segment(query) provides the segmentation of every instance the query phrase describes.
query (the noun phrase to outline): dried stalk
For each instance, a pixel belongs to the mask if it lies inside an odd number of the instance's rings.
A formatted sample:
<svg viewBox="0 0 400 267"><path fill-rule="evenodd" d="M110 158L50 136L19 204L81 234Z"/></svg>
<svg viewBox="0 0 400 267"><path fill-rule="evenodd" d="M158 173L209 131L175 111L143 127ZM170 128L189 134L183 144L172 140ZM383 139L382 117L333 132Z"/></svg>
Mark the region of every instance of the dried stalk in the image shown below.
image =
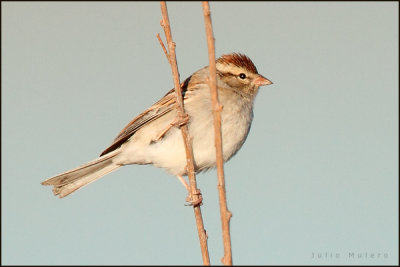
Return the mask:
<svg viewBox="0 0 400 267"><path fill-rule="evenodd" d="M195 215L202 254L203 264L206 265L210 265L207 243L207 235L203 223L202 215L200 207L201 201L202 200L200 192L197 186L194 167L194 160L191 139L188 132L188 128L186 124L182 124L181 130L185 148L187 161L187 169L190 187L190 195L192 199L193 207ZM158 34L158 38L161 44L171 66L174 81L175 91L177 98L177 106L178 118L183 120L188 116L184 110L183 101L176 58L175 49L176 44L173 42L166 3L167 2L160 2L162 15L163 18L160 25L163 27L167 41L169 53L168 54Z"/></svg>
<svg viewBox="0 0 400 267"><path fill-rule="evenodd" d="M224 265L232 265L232 257L230 231L230 219L232 215L227 207L226 196L225 181L223 163L222 145L221 122L221 113L223 106L219 103L216 82L216 71L215 48L210 11L209 4L206 0L202 2L204 17L208 48L209 62L209 73L210 71L209 83L211 94L213 109L215 141L218 179L219 201L222 227L224 251L224 256L221 260Z"/></svg>

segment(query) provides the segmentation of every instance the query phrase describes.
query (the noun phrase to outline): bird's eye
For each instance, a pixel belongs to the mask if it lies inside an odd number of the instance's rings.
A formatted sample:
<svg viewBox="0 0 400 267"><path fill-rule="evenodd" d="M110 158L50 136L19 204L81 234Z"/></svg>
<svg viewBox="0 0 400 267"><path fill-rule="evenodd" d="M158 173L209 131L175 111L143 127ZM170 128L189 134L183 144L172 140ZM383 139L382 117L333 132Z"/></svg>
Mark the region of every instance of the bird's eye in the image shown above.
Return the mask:
<svg viewBox="0 0 400 267"><path fill-rule="evenodd" d="M241 79L245 79L246 77L247 76L243 73L240 73L239 76Z"/></svg>

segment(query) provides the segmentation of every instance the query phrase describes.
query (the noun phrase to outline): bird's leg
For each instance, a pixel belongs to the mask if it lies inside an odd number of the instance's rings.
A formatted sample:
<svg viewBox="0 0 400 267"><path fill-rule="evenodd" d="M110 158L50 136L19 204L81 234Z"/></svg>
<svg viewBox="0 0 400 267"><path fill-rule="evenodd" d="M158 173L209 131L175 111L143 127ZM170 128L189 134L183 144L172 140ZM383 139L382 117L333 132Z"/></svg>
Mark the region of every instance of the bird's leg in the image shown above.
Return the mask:
<svg viewBox="0 0 400 267"><path fill-rule="evenodd" d="M182 184L184 185L188 192L190 192L190 190L189 186L183 177L183 176L178 175L177 177Z"/></svg>
<svg viewBox="0 0 400 267"><path fill-rule="evenodd" d="M202 203L202 196L200 191L198 188L197 191L196 190L195 195L198 195L198 199L196 200L194 200L193 195L191 191L189 186L183 177L178 175L177 177L182 184L184 185L188 192L188 196L186 198L186 202L190 203L187 205L190 206L196 206Z"/></svg>
<svg viewBox="0 0 400 267"><path fill-rule="evenodd" d="M178 117L175 118L173 122L172 122L163 130L157 136L153 141L156 142L158 142L171 128L175 126L176 127L180 127L186 124L189 120L189 117L186 113L186 116Z"/></svg>

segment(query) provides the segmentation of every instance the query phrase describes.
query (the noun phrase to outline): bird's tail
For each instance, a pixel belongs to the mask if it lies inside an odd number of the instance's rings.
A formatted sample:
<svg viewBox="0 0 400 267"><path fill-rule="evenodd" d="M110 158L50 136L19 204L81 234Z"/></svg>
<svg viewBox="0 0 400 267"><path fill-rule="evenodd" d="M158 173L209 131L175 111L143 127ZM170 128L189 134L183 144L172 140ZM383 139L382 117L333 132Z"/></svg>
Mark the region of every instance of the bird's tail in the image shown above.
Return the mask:
<svg viewBox="0 0 400 267"><path fill-rule="evenodd" d="M118 149L100 157L79 167L63 173L53 177L46 180L41 183L43 185L50 185L54 186L53 191L54 195L58 195L61 199L84 186L121 167L121 165L118 165L113 162L113 158L119 153Z"/></svg>

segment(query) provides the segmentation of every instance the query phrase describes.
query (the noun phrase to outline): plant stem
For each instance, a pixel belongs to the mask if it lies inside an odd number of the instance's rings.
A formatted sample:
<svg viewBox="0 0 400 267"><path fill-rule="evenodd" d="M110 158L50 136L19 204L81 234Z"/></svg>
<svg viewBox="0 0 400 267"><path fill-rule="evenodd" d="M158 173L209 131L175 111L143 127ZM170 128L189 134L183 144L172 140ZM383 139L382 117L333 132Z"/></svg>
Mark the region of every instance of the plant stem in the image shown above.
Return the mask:
<svg viewBox="0 0 400 267"><path fill-rule="evenodd" d="M222 228L224 251L224 255L221 260L224 265L232 265L232 257L230 231L230 219L232 215L227 207L225 181L223 163L222 141L221 124L221 113L223 106L219 103L216 82L216 71L215 48L215 43L212 26L210 10L208 1L204 1L202 2L204 17L208 48L209 62L209 83L212 102L213 107L214 125L215 139L216 157L218 180L219 200Z"/></svg>
<svg viewBox="0 0 400 267"><path fill-rule="evenodd" d="M187 170L189 181L192 200L194 204L193 206L201 249L203 262L204 265L210 265L207 242L207 235L204 227L200 205L201 205L201 197L199 189L197 187L194 165L194 161L191 138L189 137L188 126L185 124L181 126L181 130L185 148L187 161ZM160 2L162 15L163 18L160 25L163 27L167 41L169 53L167 54L169 63L170 63L172 71L177 101L177 105L178 117L184 119L187 115L184 110L183 101L176 58L175 49L176 44L173 41L170 26L166 2ZM160 43L162 43L160 38L159 37Z"/></svg>

